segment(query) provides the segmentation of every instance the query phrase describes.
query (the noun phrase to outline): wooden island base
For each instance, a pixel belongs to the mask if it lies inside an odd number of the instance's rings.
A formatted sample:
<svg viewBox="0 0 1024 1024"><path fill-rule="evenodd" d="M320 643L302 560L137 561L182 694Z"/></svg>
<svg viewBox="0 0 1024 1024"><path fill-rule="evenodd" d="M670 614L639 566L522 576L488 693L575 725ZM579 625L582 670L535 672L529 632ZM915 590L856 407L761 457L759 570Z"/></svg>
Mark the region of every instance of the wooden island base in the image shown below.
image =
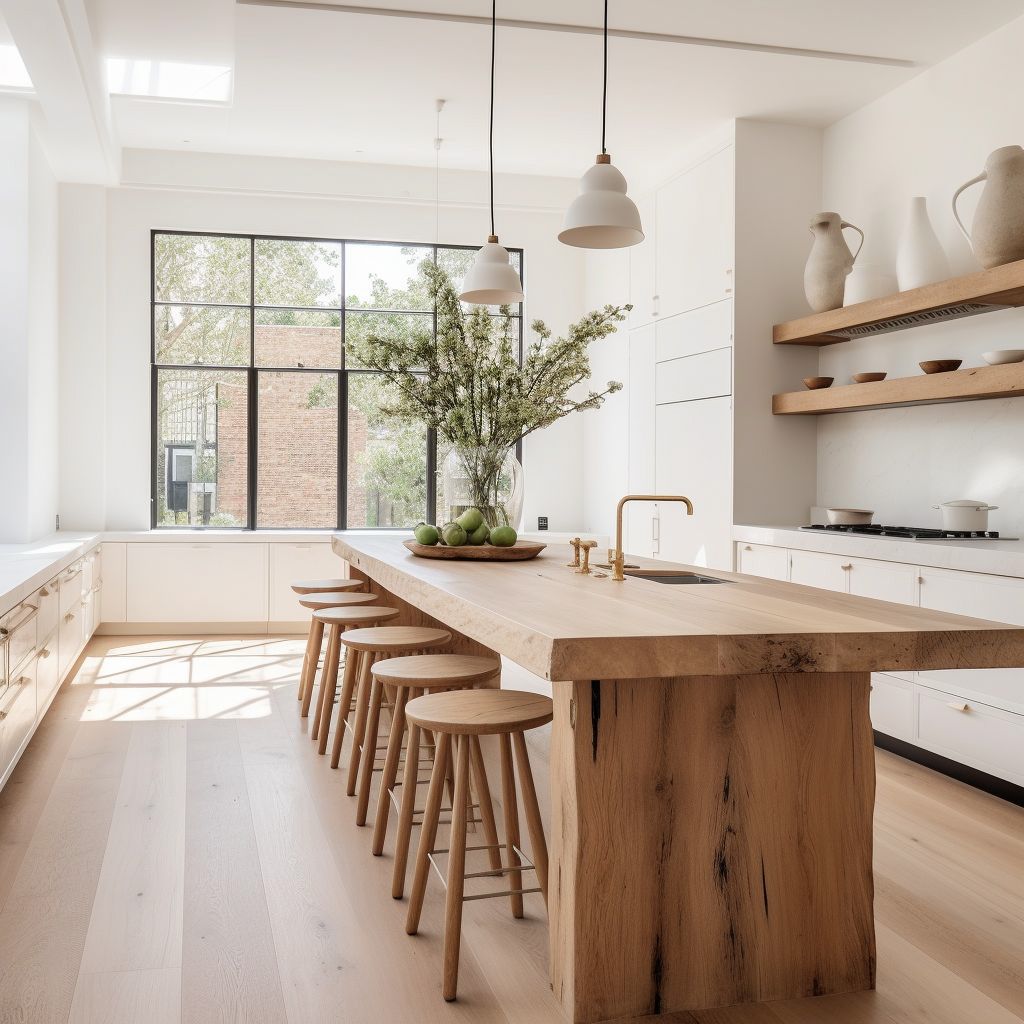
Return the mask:
<svg viewBox="0 0 1024 1024"><path fill-rule="evenodd" d="M552 815L549 907L553 987L571 1020L582 1022L874 988L875 972L872 863L874 766L867 673L685 677L554 683L555 711L551 756Z"/></svg>

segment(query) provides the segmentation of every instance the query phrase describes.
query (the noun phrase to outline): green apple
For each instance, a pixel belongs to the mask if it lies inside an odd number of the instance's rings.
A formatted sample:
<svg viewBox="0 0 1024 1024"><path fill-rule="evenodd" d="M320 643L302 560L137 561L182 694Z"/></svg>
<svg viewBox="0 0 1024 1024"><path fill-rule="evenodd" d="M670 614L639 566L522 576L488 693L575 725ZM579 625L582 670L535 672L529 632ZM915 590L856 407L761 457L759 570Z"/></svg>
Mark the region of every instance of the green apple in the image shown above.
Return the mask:
<svg viewBox="0 0 1024 1024"><path fill-rule="evenodd" d="M475 530L468 534L467 543L471 545L481 545L487 542L489 534L489 528L485 522L482 522Z"/></svg>
<svg viewBox="0 0 1024 1024"><path fill-rule="evenodd" d="M511 526L500 526L491 530L489 536L489 542L493 545L503 547L511 547L517 542L517 533Z"/></svg>
<svg viewBox="0 0 1024 1024"><path fill-rule="evenodd" d="M454 547L465 545L467 541L467 532L457 521L444 526L441 531L441 537L446 545Z"/></svg>
<svg viewBox="0 0 1024 1024"><path fill-rule="evenodd" d="M470 507L457 517L455 521L460 526L470 535L479 528L484 522L484 518L480 510L474 507Z"/></svg>
<svg viewBox="0 0 1024 1024"><path fill-rule="evenodd" d="M414 530L414 535L417 542L426 546L432 546L438 543L440 536L438 529L432 525L424 523L420 523Z"/></svg>

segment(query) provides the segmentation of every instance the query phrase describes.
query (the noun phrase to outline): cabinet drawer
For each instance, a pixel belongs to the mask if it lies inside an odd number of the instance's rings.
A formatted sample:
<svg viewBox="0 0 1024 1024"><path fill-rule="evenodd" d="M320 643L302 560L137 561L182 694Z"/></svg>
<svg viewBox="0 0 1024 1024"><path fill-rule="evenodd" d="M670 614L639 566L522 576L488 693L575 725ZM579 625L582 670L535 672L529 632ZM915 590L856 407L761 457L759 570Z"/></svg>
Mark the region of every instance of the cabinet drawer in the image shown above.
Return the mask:
<svg viewBox="0 0 1024 1024"><path fill-rule="evenodd" d="M914 740L914 687L912 682L894 675L874 673L872 677L872 686L870 702L870 711L873 728L883 734L909 742Z"/></svg>
<svg viewBox="0 0 1024 1024"><path fill-rule="evenodd" d="M1024 717L923 686L916 686L917 711L917 743L922 747L1020 785L1024 785Z"/></svg>
<svg viewBox="0 0 1024 1024"><path fill-rule="evenodd" d="M854 595L909 605L918 605L918 571L916 566L870 559L850 558L845 561L852 567L848 570L849 578L849 592Z"/></svg>
<svg viewBox="0 0 1024 1024"><path fill-rule="evenodd" d="M59 578L59 609L61 615L65 614L71 607L79 602L84 592L84 563L80 560L63 572Z"/></svg>
<svg viewBox="0 0 1024 1024"><path fill-rule="evenodd" d="M659 320L656 324L655 358L658 363L732 346L733 337L733 300L724 300L689 312Z"/></svg>
<svg viewBox="0 0 1024 1024"><path fill-rule="evenodd" d="M241 542L208 542L204 543L136 543L127 545L127 621L132 622L257 622L268 620L268 573L266 544Z"/></svg>
<svg viewBox="0 0 1024 1024"><path fill-rule="evenodd" d="M31 662L12 677L10 686L0 699L0 780L5 779L35 723L36 703L35 661Z"/></svg>
<svg viewBox="0 0 1024 1024"><path fill-rule="evenodd" d="M732 348L728 347L658 363L656 367L656 401L658 405L731 395Z"/></svg>
<svg viewBox="0 0 1024 1024"><path fill-rule="evenodd" d="M64 612L60 620L58 631L58 672L60 679L64 678L76 659L82 647L84 638L83 627L83 612L81 600Z"/></svg>
<svg viewBox="0 0 1024 1024"><path fill-rule="evenodd" d="M329 542L316 541L304 543L276 543L269 545L270 579L270 603L269 620L276 622L309 622L310 612L299 605L297 597L291 589L291 583L296 580L340 577L347 575L347 564L334 553Z"/></svg>
<svg viewBox="0 0 1024 1024"><path fill-rule="evenodd" d="M791 550L790 555L790 582L840 592L846 592L848 584L847 576L850 559L825 553Z"/></svg>
<svg viewBox="0 0 1024 1024"><path fill-rule="evenodd" d="M739 543L737 547L737 572L776 580L785 581L789 579L789 553L788 549L766 545Z"/></svg>
<svg viewBox="0 0 1024 1024"><path fill-rule="evenodd" d="M32 600L39 605L37 632L40 638L46 638L57 628L59 617L59 590L58 583L55 579L37 591Z"/></svg>
<svg viewBox="0 0 1024 1024"><path fill-rule="evenodd" d="M982 669L931 670L918 673L918 682L927 687L1014 713L1024 716L1024 668Z"/></svg>
<svg viewBox="0 0 1024 1024"><path fill-rule="evenodd" d="M920 604L925 608L1020 625L1024 625L1024 580L999 576L923 567L919 571L920 579Z"/></svg>
<svg viewBox="0 0 1024 1024"><path fill-rule="evenodd" d="M38 603L30 600L21 603L0 619L0 625L6 633L7 641L7 669L12 677L23 663L35 652L37 636Z"/></svg>
<svg viewBox="0 0 1024 1024"><path fill-rule="evenodd" d="M58 633L55 631L41 643L36 659L36 692L37 710L40 715L45 711L54 694L59 687L60 680L58 658Z"/></svg>

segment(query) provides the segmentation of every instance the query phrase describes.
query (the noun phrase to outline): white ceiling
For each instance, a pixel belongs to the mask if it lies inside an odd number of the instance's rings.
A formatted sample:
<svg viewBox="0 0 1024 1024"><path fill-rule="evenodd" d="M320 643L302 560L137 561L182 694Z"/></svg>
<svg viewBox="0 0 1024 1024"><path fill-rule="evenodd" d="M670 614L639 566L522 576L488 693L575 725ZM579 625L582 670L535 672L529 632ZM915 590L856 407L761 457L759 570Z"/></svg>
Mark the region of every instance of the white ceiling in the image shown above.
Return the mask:
<svg viewBox="0 0 1024 1024"><path fill-rule="evenodd" d="M424 165L433 164L434 98L444 97L442 161L446 167L486 167L488 27L305 8L279 0L277 7L213 0L83 0L98 55L231 65L234 70L233 100L227 106L200 105L116 96L112 100L114 138L120 146ZM695 0L686 4L649 0L612 0L612 28L913 61L913 67L636 39L611 39L608 148L627 176L654 177L672 166L673 154L736 116L826 125L909 79L916 73L1024 13L1024 0L774 0ZM600 37L594 35L505 27L499 29L495 159L502 171L576 176L591 163L600 141ZM503 0L498 17L599 26L601 0ZM487 0L355 0L353 5L477 16L490 15Z"/></svg>

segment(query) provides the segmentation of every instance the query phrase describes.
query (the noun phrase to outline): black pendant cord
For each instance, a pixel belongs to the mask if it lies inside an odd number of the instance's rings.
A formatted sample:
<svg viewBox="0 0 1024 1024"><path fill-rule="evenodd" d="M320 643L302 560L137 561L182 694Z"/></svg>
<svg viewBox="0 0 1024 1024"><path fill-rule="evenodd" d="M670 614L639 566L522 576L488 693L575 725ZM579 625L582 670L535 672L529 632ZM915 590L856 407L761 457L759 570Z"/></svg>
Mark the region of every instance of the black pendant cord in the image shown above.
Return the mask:
<svg viewBox="0 0 1024 1024"><path fill-rule="evenodd" d="M494 156L493 151L494 121L495 71L496 14L496 0L492 0L492 30L491 53L490 100L489 131L490 201L490 223L491 227L490 234L495 236L494 195Z"/></svg>
<svg viewBox="0 0 1024 1024"><path fill-rule="evenodd" d="M608 0L605 0L604 5L603 59L603 77L602 112L601 153L606 154L606 128L607 106L608 62Z"/></svg>

